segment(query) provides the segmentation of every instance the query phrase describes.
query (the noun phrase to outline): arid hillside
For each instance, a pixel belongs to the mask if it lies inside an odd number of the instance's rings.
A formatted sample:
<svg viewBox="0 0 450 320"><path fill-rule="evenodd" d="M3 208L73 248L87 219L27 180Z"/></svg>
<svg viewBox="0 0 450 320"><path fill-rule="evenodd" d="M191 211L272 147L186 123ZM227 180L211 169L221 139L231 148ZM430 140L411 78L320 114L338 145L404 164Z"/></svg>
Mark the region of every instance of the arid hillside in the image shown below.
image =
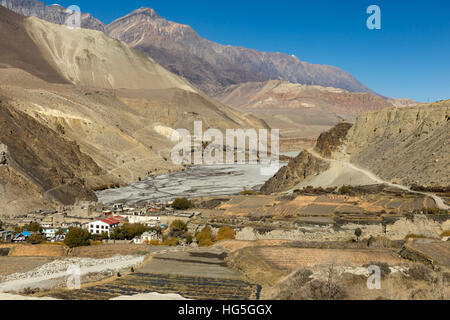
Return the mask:
<svg viewBox="0 0 450 320"><path fill-rule="evenodd" d="M97 189L126 184L145 178L149 175L181 169L170 161L170 152L176 142L171 140L175 129L184 128L192 131L194 121L202 121L204 128L240 128L263 127L264 123L252 117L248 117L208 97L191 86L188 81L166 70L150 58L101 32L86 29L74 30L34 18L24 18L0 6L1 23L9 33L1 30L0 73L0 97L7 102L10 111L27 117L45 129L40 136L42 145L36 146L40 151L58 155L65 152L64 146L52 142L50 134L72 145L79 146L79 151L87 157L97 169L88 173L72 174L84 179L87 187ZM37 185L36 194L58 186L47 181L41 186L41 181L33 181L32 185ZM58 203L71 203L79 198L56 194L54 200ZM58 168L56 162L62 165L68 161L55 156L47 165ZM0 138L1 142L11 150L20 142ZM73 175L65 170L56 171L55 175L61 180ZM15 161L20 162L25 155L15 152ZM16 183L7 183L9 193L16 194L11 186ZM88 199L95 199L92 192L86 188ZM24 134L24 143L30 143L32 138ZM32 169L25 165L22 171L26 173ZM5 117L5 123L10 126L9 117ZM52 180L52 175L41 174ZM81 188L73 187L75 193ZM35 190L27 187L23 190Z"/></svg>
<svg viewBox="0 0 450 320"><path fill-rule="evenodd" d="M382 178L390 181L408 185L417 184L427 186L447 186L450 182L450 100L405 108L393 108L375 112L370 112L360 116L347 136L348 141L347 152L351 154L351 162L368 169Z"/></svg>
<svg viewBox="0 0 450 320"><path fill-rule="evenodd" d="M281 79L295 83L310 84L337 87L356 92L371 92L371 90L362 84L350 74L336 67L325 65L311 64L300 60L296 57L282 53L262 52L251 49L218 44L201 37L189 26L167 20L157 14L153 9L144 7L136 10L106 26L89 14L82 14L81 19L82 28L104 31L113 38L121 40L151 57L167 69L187 79L197 87L209 94L215 93L230 85L254 81L264 81ZM41 19L57 24L64 24L69 14L60 6L56 5L46 6L43 2L32 0L1 0L2 5L20 14L27 16L35 16Z"/></svg>
<svg viewBox="0 0 450 320"><path fill-rule="evenodd" d="M307 186L320 187L337 187L345 185L364 185L385 183L392 186L399 185L404 189L411 186L434 187L445 187L449 186L450 168L450 146L448 142L450 138L450 101L442 101L437 103L400 108L392 108L366 113L357 118L356 124L351 127L347 124L340 124L328 131L321 134L313 150L304 151L266 183L261 190L266 193L286 191L295 187L302 188ZM328 166L316 166L324 161Z"/></svg>
<svg viewBox="0 0 450 320"><path fill-rule="evenodd" d="M0 167L0 187L2 191L0 201L1 205L0 214L13 214L20 210L26 210L29 206L38 205L45 207L55 203L70 205L78 201L96 201L96 196L87 186L84 179L89 176L101 176L106 173L88 156L82 153L76 143L65 139L55 132L23 113L16 110L3 101L0 106L0 145L1 153L5 156Z"/></svg>
<svg viewBox="0 0 450 320"><path fill-rule="evenodd" d="M240 111L249 113L264 120L273 128L280 128L282 136L288 138L302 138L317 139L320 133L332 127L343 120L350 122L354 122L357 116L365 112L384 109L393 106L392 102L382 97L368 93L356 93L337 88L297 84L278 80L265 82L253 82L230 86L214 96L216 99Z"/></svg>

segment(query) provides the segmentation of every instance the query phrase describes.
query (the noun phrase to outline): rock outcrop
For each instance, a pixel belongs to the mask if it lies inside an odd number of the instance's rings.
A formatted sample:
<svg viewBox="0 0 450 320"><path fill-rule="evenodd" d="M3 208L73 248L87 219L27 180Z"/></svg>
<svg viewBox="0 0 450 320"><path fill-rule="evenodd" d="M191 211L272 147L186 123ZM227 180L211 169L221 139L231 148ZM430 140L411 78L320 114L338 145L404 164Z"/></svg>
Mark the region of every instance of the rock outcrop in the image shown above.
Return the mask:
<svg viewBox="0 0 450 320"><path fill-rule="evenodd" d="M275 176L270 179L262 186L261 190L264 194L268 194L285 191L291 189L309 177L320 173L328 169L329 165L328 163L315 157L306 151L302 151L298 156L291 160L288 165L280 169Z"/></svg>
<svg viewBox="0 0 450 320"><path fill-rule="evenodd" d="M330 158L334 152L338 150L338 148L342 146L350 129L352 126L352 124L343 122L344 123L340 123L328 131L321 134L318 139L315 147L315 151L319 153L322 156L326 158Z"/></svg>
<svg viewBox="0 0 450 320"><path fill-rule="evenodd" d="M404 108L393 108L365 114L359 117L356 123L350 130L347 137L348 141L347 152L351 154L351 162L369 170L385 180L399 183L404 185L441 186L447 186L450 182L450 100Z"/></svg>

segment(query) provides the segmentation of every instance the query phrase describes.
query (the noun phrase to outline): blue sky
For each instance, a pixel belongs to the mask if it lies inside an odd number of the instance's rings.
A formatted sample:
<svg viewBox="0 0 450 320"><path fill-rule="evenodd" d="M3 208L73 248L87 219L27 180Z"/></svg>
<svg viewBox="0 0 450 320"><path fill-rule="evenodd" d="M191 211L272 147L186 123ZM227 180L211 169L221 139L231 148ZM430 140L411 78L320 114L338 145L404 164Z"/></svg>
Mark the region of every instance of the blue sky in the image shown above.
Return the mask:
<svg viewBox="0 0 450 320"><path fill-rule="evenodd" d="M222 1L200 0L129 0L125 1L83 0L63 0L56 2L45 0L47 4L58 3L66 7L72 4L80 6L82 12L89 12L106 24L140 7L152 7L163 17L169 20L190 25L203 37L218 43L242 46L263 51L280 52L296 55L302 61L339 67L352 74L363 83L380 94L392 97L406 97L425 102L443 99L450 99L450 0L429 0L425 1L409 0L328 0L295 0L232 0ZM367 7L374 4L381 8L381 30L367 30L366 21L369 16L366 12Z"/></svg>

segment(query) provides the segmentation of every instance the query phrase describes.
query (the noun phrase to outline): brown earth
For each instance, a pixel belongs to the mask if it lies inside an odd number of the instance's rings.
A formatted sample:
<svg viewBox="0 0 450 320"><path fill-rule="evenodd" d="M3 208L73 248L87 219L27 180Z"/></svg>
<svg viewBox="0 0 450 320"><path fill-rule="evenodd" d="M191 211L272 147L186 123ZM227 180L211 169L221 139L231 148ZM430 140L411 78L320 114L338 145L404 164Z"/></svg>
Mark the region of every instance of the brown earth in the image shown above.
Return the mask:
<svg viewBox="0 0 450 320"><path fill-rule="evenodd" d="M0 257L0 266L1 264L0 272L0 276L4 276L16 273L24 273L35 269L40 267L45 264L52 262L55 259L48 257Z"/></svg>
<svg viewBox="0 0 450 320"><path fill-rule="evenodd" d="M37 45L31 39L25 28L25 24L26 18L11 11L0 5L0 66L0 70L11 67L25 70L31 74L52 83L68 83L68 81L59 73L57 69L52 66L42 54Z"/></svg>

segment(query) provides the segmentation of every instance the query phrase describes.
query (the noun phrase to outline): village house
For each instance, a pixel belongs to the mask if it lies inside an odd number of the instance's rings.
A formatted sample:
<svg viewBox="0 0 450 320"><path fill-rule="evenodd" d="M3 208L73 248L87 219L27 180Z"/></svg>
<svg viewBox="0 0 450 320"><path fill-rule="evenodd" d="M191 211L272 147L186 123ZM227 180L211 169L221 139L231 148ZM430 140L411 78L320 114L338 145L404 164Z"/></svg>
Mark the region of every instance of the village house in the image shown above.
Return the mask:
<svg viewBox="0 0 450 320"><path fill-rule="evenodd" d="M91 234L98 234L107 233L109 237L110 235L110 231L114 228L120 225L120 221L115 219L116 218L108 218L100 220L99 220L92 222L91 221L88 225L88 229Z"/></svg>
<svg viewBox="0 0 450 320"><path fill-rule="evenodd" d="M11 242L12 240L12 233L11 231L3 230L5 231L0 231L0 242Z"/></svg>
<svg viewBox="0 0 450 320"><path fill-rule="evenodd" d="M23 242L27 240L31 235L31 233L27 231L24 231L21 233L16 234L13 240L15 242Z"/></svg>
<svg viewBox="0 0 450 320"><path fill-rule="evenodd" d="M148 227L155 227L159 226L160 222L160 217L152 216L146 216L128 215L123 216L128 220L128 222L133 224L137 223L142 224Z"/></svg>
<svg viewBox="0 0 450 320"><path fill-rule="evenodd" d="M149 232L145 232L139 237L134 238L133 241L136 244L140 244L147 243L153 240L160 240L160 238L157 232L155 231L151 231Z"/></svg>

